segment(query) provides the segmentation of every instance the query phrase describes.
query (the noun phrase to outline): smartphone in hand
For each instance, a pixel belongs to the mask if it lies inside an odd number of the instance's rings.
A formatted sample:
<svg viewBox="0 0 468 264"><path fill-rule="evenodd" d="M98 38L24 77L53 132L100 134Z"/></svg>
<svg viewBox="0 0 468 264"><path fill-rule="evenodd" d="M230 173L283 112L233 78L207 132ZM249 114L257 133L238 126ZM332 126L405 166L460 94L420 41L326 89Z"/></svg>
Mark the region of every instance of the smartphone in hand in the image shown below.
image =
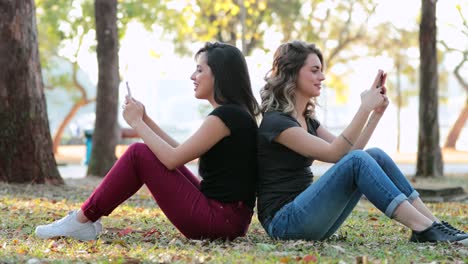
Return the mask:
<svg viewBox="0 0 468 264"><path fill-rule="evenodd" d="M386 78L386 74L387 73L383 72L382 73L380 76L379 81L377 87L378 88L382 87L384 84L384 82ZM382 89L381 94L385 94L385 93Z"/></svg>
<svg viewBox="0 0 468 264"><path fill-rule="evenodd" d="M132 97L129 84L128 85L128 80L126 83L127 93L127 95L130 97Z"/></svg>

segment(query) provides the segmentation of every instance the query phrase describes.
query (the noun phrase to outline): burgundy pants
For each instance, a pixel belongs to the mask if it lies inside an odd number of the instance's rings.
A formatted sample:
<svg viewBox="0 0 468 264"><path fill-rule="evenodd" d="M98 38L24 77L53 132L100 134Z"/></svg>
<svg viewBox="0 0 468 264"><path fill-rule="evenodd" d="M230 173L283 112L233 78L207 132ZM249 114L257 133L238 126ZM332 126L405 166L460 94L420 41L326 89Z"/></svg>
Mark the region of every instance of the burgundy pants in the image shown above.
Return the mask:
<svg viewBox="0 0 468 264"><path fill-rule="evenodd" d="M246 234L253 212L251 208L242 202L224 203L208 198L200 191L200 181L184 166L172 171L165 167L144 143L136 143L131 145L115 164L100 184L86 201L81 208L85 216L93 222L97 220L102 216L107 216L118 206L139 190L143 184L147 186L160 208L182 234L191 239L232 239Z"/></svg>

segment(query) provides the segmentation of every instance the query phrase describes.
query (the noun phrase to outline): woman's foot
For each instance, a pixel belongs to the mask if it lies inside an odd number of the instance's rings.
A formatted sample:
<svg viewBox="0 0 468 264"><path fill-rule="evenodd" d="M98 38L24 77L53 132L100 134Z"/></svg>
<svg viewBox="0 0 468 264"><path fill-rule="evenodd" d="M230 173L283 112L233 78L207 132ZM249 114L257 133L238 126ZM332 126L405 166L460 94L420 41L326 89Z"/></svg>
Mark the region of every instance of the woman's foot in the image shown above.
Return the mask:
<svg viewBox="0 0 468 264"><path fill-rule="evenodd" d="M98 219L94 224L93 222L81 223L77 220L77 211L72 211L65 217L50 224L37 226L35 231L36 235L40 238L45 239L56 237L71 237L80 240L95 240L97 236L102 230L102 226Z"/></svg>
<svg viewBox="0 0 468 264"><path fill-rule="evenodd" d="M441 224L445 226L447 228L458 234L466 235L467 233L452 226L452 225L445 221L442 221Z"/></svg>
<svg viewBox="0 0 468 264"><path fill-rule="evenodd" d="M422 231L416 232L418 231L413 231L410 239L411 242L457 242L468 246L468 236L456 233L443 225L442 223L434 222L431 226L426 229Z"/></svg>

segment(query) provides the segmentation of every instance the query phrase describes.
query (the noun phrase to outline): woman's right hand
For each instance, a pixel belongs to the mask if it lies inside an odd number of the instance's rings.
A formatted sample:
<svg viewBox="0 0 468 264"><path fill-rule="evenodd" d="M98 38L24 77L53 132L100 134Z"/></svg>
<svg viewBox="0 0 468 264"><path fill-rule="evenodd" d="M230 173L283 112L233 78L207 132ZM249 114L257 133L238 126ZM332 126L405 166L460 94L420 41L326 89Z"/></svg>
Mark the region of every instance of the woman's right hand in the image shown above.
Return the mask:
<svg viewBox="0 0 468 264"><path fill-rule="evenodd" d="M371 111L382 105L384 101L384 96L385 95L381 94L382 87L378 87L380 88L371 88L362 92L361 95L361 104L366 110Z"/></svg>
<svg viewBox="0 0 468 264"><path fill-rule="evenodd" d="M379 71L370 89L366 90L361 93L361 104L366 110L371 111L380 106L384 103L385 98L385 94L386 88L384 83L383 82L383 86L379 86L379 83L381 78L384 74L382 70L379 70Z"/></svg>
<svg viewBox="0 0 468 264"><path fill-rule="evenodd" d="M143 121L147 120L148 117L146 111L145 107L141 102L137 100L132 97L132 99L134 102L134 103L138 105L138 106L143 108Z"/></svg>

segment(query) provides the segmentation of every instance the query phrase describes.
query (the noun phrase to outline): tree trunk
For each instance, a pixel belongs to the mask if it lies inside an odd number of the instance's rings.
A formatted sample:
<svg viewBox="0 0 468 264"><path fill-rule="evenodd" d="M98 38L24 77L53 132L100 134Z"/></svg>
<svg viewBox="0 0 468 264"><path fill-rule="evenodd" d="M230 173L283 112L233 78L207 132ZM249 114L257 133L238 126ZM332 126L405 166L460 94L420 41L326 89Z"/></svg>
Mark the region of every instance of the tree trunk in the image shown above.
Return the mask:
<svg viewBox="0 0 468 264"><path fill-rule="evenodd" d="M459 136L461 133L468 118L468 96L464 107L462 110L459 115L457 119L451 128L445 142L444 147L445 148L455 149L457 140L458 140Z"/></svg>
<svg viewBox="0 0 468 264"><path fill-rule="evenodd" d="M464 64L468 58L468 50L463 51L463 55L462 59L459 63L454 70L455 77L466 93L466 98L465 105L454 124L451 128L449 132L445 142L444 147L451 148L455 149L459 136L468 118L468 84L465 79L467 74L463 75L461 72ZM467 30L468 28L468 24L464 23ZM447 48L446 44L445 45Z"/></svg>
<svg viewBox="0 0 468 264"><path fill-rule="evenodd" d="M417 161L416 176L420 177L443 176L443 166L442 155L439 143L438 103L438 78L436 48L436 0L422 0L422 13L419 36L420 52L420 79L419 112L419 125L418 146Z"/></svg>
<svg viewBox="0 0 468 264"><path fill-rule="evenodd" d="M0 181L21 183L22 182L61 184L64 183L57 169L56 162L52 150L52 142L49 127L38 49L35 10L35 4L33 0L25 0L21 1L0 1L0 8Z"/></svg>
<svg viewBox="0 0 468 264"><path fill-rule="evenodd" d="M115 149L119 137L118 130L118 121L117 117L118 111L118 87L119 83L118 56L118 50L117 11L117 0L95 0L95 14L96 28L98 69L99 73L96 106L96 114L95 127L93 137L92 151L87 173L88 175L103 176L110 170L116 160Z"/></svg>

